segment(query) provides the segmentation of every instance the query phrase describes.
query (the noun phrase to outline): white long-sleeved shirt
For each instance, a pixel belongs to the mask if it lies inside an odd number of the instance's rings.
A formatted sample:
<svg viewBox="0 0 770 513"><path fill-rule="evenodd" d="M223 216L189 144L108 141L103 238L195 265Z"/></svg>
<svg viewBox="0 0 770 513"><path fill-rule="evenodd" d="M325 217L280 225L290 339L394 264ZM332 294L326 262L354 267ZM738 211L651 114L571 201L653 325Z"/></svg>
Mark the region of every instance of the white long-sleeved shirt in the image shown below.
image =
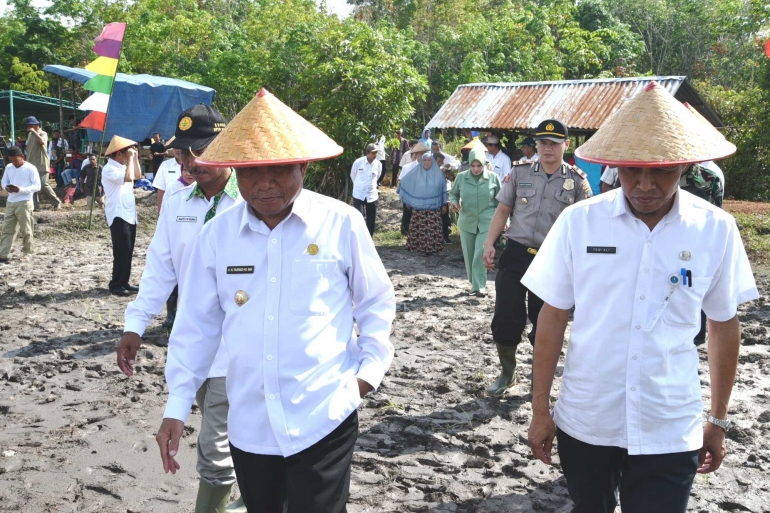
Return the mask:
<svg viewBox="0 0 770 513"><path fill-rule="evenodd" d="M142 336L150 322L161 310L172 291L178 284L180 296L185 287L184 279L193 247L197 237L205 223L206 213L213 207L214 197L209 200L192 194L195 183L164 196L163 206L153 238L147 252L146 262L136 299L129 304L126 310L124 332L133 332ZM237 189L234 171L230 180L236 184L233 189L227 189L218 202L215 217L242 200ZM217 353L208 375L209 378L226 376L227 362L227 355L222 343Z"/></svg>
<svg viewBox="0 0 770 513"><path fill-rule="evenodd" d="M119 163L112 159L108 159L108 161L103 168L101 179L105 195L105 210L108 226L111 226L115 218L119 217L130 224L137 224L137 212L132 181L125 182L126 166Z"/></svg>
<svg viewBox="0 0 770 513"><path fill-rule="evenodd" d="M7 203L23 202L31 200L34 193L41 189L41 184L38 171L36 167L28 162L25 162L20 168L12 164L8 164L5 169L1 182L1 187L4 191L7 185L13 185L19 187L19 191L14 193L8 193Z"/></svg>
<svg viewBox="0 0 770 513"><path fill-rule="evenodd" d="M338 201L303 189L293 205L291 213L272 230L256 217L246 202L238 204L206 224L198 238L189 263L178 314L171 337L166 368L169 397L164 416L184 421L223 336L228 355L227 388L229 404L228 433L231 444L242 450L258 454L290 456L308 448L333 431L361 404L357 377L377 388L392 361L394 350L388 338L395 313L395 293L359 211ZM355 343L353 332L354 320L361 334ZM249 298L239 307L236 296Z"/></svg>
<svg viewBox="0 0 770 513"><path fill-rule="evenodd" d="M365 156L359 158L353 163L350 176L353 182L353 187L352 196L356 199L369 202L373 202L378 199L377 182L382 169L380 161L375 159L370 163Z"/></svg>
<svg viewBox="0 0 770 513"><path fill-rule="evenodd" d="M698 352L692 341L699 329L701 309L712 320L723 322L735 317L738 304L758 298L758 292L734 217L701 199L679 190L672 208L652 230L632 213L620 188L568 207L556 220L521 283L551 306L565 310L576 307L559 397L554 410L554 421L563 432L588 444L627 448L630 455L687 452L702 447L703 419ZM681 269L691 270L692 283L683 283Z"/></svg>

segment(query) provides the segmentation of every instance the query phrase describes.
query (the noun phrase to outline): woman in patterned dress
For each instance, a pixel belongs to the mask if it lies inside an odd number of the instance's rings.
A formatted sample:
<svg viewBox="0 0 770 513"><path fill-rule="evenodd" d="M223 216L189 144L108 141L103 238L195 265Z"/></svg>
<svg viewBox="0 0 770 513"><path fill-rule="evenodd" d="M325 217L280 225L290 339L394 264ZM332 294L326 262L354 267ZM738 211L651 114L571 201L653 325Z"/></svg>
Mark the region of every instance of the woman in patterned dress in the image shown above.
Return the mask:
<svg viewBox="0 0 770 513"><path fill-rule="evenodd" d="M441 215L445 212L448 195L446 189L444 176L436 162L430 154L424 154L417 168L406 176L401 182L398 191L402 201L412 212L407 241L407 250L418 251L428 254L443 251L443 243Z"/></svg>

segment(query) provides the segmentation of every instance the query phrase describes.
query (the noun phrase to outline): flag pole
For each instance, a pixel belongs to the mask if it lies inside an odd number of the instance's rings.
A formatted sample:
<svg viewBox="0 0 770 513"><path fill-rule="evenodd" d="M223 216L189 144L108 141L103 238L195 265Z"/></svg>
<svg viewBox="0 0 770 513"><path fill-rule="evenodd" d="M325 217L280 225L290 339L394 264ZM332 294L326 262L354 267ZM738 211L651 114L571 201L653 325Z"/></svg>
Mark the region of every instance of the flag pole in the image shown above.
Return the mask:
<svg viewBox="0 0 770 513"><path fill-rule="evenodd" d="M89 216L87 230L90 231L92 224L93 212L97 190L100 182L100 165L104 157L104 145L103 145L107 127L111 102L117 77L117 71L119 67L120 57L118 57L118 61L110 92L109 98L105 115L105 119L100 143L99 154L97 161L95 176L95 183L93 184L92 199L91 205L89 211ZM122 51L124 37L120 45L120 51Z"/></svg>

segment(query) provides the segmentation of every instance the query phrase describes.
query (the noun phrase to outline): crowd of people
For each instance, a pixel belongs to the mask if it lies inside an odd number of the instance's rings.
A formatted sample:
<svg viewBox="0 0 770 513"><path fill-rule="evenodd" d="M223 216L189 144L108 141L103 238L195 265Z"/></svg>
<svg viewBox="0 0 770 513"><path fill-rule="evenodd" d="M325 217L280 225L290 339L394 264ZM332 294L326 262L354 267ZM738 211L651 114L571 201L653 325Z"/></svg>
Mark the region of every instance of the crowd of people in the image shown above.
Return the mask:
<svg viewBox="0 0 770 513"><path fill-rule="evenodd" d="M499 360L499 374L486 393L501 398L516 381L516 351L530 322L527 338L533 344L532 417L528 437L533 456L549 465L555 437L574 512L613 512L620 498L624 512L685 512L695 474L716 471L726 454L725 435L740 340L737 306L759 296L735 220L719 208L725 183L708 162L731 155L736 147L654 83L623 106L575 155L586 161L607 165L607 191L594 198L585 173L563 160L571 142L567 125L556 119L544 119L520 145L522 157L514 161L505 153L499 134L469 138L457 157L448 154L426 128L420 139L408 141L400 130L389 158L381 136L351 165L353 207L302 188L308 163L341 155L339 145L264 89L229 123L211 106L197 105L179 114L174 139L164 145L156 133L157 154L172 147L175 158L154 164L159 218L138 288L129 283L137 220L133 184L140 176L137 142L115 135L104 154L109 158L101 173L90 157L78 184L91 194L103 187L114 258L110 292L121 296L138 293L125 312L125 330L117 349L117 366L131 378L145 329L177 293L179 308L168 306L171 330L166 366L169 395L157 437L164 472L177 472L179 444L193 401L203 413L197 449L199 483L195 512L345 512L361 398L377 389L391 365L395 350L389 338L395 315L395 291L373 242L379 194L387 162L404 209L401 227L409 251L431 254L444 250L451 212L455 213L471 295L485 295L488 271L497 268L491 330ZM24 255L32 252L32 194L43 190L42 172L33 159L48 158L46 134L31 123L26 162L21 148L11 148L1 186L9 193L0 246L0 258L6 259L17 230L22 230ZM698 369L699 312L708 321L711 403L704 425ZM551 409L551 389L571 312L574 316L558 400ZM242 497L229 505L231 488L237 480Z"/></svg>

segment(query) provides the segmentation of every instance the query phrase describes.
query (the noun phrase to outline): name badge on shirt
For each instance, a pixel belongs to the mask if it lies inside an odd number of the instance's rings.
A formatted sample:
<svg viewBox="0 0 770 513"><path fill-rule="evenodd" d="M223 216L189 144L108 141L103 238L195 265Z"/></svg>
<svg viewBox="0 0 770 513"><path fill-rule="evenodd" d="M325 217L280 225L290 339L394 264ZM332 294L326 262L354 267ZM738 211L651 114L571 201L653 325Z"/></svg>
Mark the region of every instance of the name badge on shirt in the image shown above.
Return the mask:
<svg viewBox="0 0 770 513"><path fill-rule="evenodd" d="M179 222L190 222L194 223L198 221L196 216L177 216L176 221Z"/></svg>
<svg viewBox="0 0 770 513"><path fill-rule="evenodd" d="M226 274L254 274L254 266L227 266L226 270Z"/></svg>
<svg viewBox="0 0 770 513"><path fill-rule="evenodd" d="M587 246L587 254L616 254L616 247L596 246Z"/></svg>
<svg viewBox="0 0 770 513"><path fill-rule="evenodd" d="M518 185L518 187L532 187L532 183L530 182L519 182Z"/></svg>
<svg viewBox="0 0 770 513"><path fill-rule="evenodd" d="M172 174L177 172L174 170L167 170L167 173Z"/></svg>

